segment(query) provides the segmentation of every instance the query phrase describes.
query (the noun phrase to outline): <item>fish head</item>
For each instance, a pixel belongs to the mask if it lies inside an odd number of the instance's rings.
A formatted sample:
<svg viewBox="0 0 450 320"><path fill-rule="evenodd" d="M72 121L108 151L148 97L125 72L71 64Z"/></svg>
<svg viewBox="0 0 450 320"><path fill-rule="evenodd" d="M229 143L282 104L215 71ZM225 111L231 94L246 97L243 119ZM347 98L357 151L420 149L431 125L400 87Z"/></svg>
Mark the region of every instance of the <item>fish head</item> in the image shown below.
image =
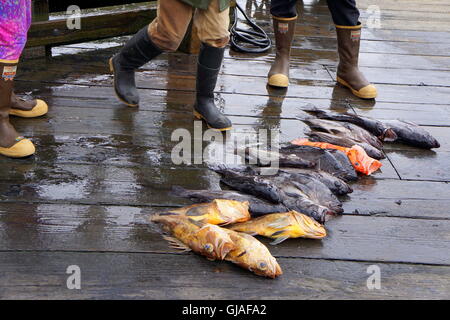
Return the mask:
<svg viewBox="0 0 450 320"><path fill-rule="evenodd" d="M290 211L293 217L296 222L293 226L293 230L298 234L297 237L305 237L315 239L320 239L324 238L327 234L325 229L323 225L319 223L310 217L300 213L296 211Z"/></svg>
<svg viewBox="0 0 450 320"><path fill-rule="evenodd" d="M393 142L397 140L398 138L398 136L392 128L386 128L381 131L382 133L383 134L379 137L381 141L389 142Z"/></svg>
<svg viewBox="0 0 450 320"><path fill-rule="evenodd" d="M347 183L342 180L338 178L337 179L339 180L334 181L334 186L339 190L339 194L343 195L344 194L348 194L353 192L353 190Z"/></svg>
<svg viewBox="0 0 450 320"><path fill-rule="evenodd" d="M275 258L271 257L271 259L261 260L257 261L256 266L256 268L253 268L253 272L258 275L268 277L273 279L280 275L283 273L281 268Z"/></svg>
<svg viewBox="0 0 450 320"><path fill-rule="evenodd" d="M229 252L235 248L235 244L231 239L228 233L221 228L217 226L213 225L206 225L199 230L194 238L193 245L194 246L193 250L211 259L218 260L223 260Z"/></svg>
<svg viewBox="0 0 450 320"><path fill-rule="evenodd" d="M367 175L369 175L378 170L382 166L381 162L368 156L362 147L355 145L347 151L347 155L350 161L356 170L357 171Z"/></svg>
<svg viewBox="0 0 450 320"><path fill-rule="evenodd" d="M282 272L281 268L275 258L271 254L267 247L251 235L238 233L245 241L239 241L239 246L243 248L243 253L241 257L248 269L258 275L267 277L271 278L275 278L283 273Z"/></svg>
<svg viewBox="0 0 450 320"><path fill-rule="evenodd" d="M427 136L428 136L427 138L430 148L440 148L440 144L432 135L428 133Z"/></svg>

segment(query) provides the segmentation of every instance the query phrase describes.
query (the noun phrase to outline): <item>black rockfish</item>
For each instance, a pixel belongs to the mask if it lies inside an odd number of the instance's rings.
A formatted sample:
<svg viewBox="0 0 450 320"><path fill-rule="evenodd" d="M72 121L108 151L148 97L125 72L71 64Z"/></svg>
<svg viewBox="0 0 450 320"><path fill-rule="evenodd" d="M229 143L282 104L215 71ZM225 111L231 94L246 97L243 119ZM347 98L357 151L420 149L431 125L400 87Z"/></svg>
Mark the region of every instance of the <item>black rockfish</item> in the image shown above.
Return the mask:
<svg viewBox="0 0 450 320"><path fill-rule="evenodd" d="M327 216L336 214L342 212L342 209L335 200L330 198L331 191L324 185L317 180L314 181L310 178L303 177L297 181L291 181L289 175L285 174L278 174L274 176L260 176L250 170L242 169L228 168L220 165L220 169L212 168L221 175L221 181L232 188L270 201L276 203L280 203L290 210L295 210L309 216L322 223L327 220ZM301 179L303 179L304 184L300 183ZM325 206L330 204L330 207Z"/></svg>
<svg viewBox="0 0 450 320"><path fill-rule="evenodd" d="M355 145L361 146L366 152L369 156L377 160L384 159L385 157L384 153L379 149L365 142L360 142L347 137L344 137L323 132L313 131L306 134L311 138L311 141L318 142L323 142L345 147L350 148Z"/></svg>
<svg viewBox="0 0 450 320"><path fill-rule="evenodd" d="M324 171L312 169L287 168L286 168L282 168L283 171L288 172L297 173L301 173L313 176L327 186L334 194L339 195L343 195L348 194L353 192L353 190L346 182L339 178L331 174Z"/></svg>
<svg viewBox="0 0 450 320"><path fill-rule="evenodd" d="M358 126L351 123L342 122L338 122L330 120L316 119L309 119L303 121L313 130L326 133L346 139L352 140L356 142L355 144L364 143L368 144L380 150L382 149L383 145L380 139L366 130Z"/></svg>
<svg viewBox="0 0 450 320"><path fill-rule="evenodd" d="M276 159L280 167L307 168L311 168L315 167L316 163L314 161L306 160L294 154L285 154L272 151L262 150L257 148L251 147L247 147L242 149L238 149L237 151L243 153L245 157L245 159L252 163L256 164L260 166L267 166L274 162L275 158Z"/></svg>
<svg viewBox="0 0 450 320"><path fill-rule="evenodd" d="M345 181L356 181L358 177L356 172L348 158L345 154L336 150L330 150L307 146L300 146L291 144L281 148L279 153L294 154L306 160L314 161L317 165L313 169L324 171Z"/></svg>
<svg viewBox="0 0 450 320"><path fill-rule="evenodd" d="M416 147L428 149L436 148L440 148L440 143L428 132L416 124L414 123L402 120L382 120L383 124L391 129L395 132L398 137L397 141Z"/></svg>
<svg viewBox="0 0 450 320"><path fill-rule="evenodd" d="M249 202L249 210L252 217L256 217L267 214L273 213L284 212L288 211L284 205L280 204L275 204L251 195L246 194L231 190L188 190L178 186L173 186L171 194L181 197L189 199L195 203L199 203L210 202L216 199L221 199L234 200L244 202Z"/></svg>
<svg viewBox="0 0 450 320"><path fill-rule="evenodd" d="M380 121L375 119L370 118L356 115L348 113L343 113L329 112L314 108L316 109L304 110L307 112L312 114L320 119L324 119L345 122L351 123L365 129L377 137L382 141L390 142L396 140L397 136L394 131Z"/></svg>

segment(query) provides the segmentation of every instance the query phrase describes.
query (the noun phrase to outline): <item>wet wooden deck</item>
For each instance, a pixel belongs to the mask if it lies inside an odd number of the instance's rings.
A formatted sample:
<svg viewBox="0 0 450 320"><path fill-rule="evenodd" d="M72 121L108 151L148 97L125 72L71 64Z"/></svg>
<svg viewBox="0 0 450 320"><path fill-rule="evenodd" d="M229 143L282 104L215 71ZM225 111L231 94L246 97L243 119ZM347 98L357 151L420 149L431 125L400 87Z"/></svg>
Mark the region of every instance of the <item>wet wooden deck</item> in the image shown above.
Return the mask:
<svg viewBox="0 0 450 320"><path fill-rule="evenodd" d="M395 298L450 298L450 4L443 0L424 1L416 0L393 1L381 0L374 2L381 7L382 29L364 29L360 62L361 68L380 90L376 103L353 98L345 89L335 85L336 45L332 23L324 1L305 3L299 19L292 62L292 83L282 104L278 92L266 89L266 75L274 54L252 56L227 52L217 91L237 130L275 126L280 128L283 142L302 135L304 126L294 118L310 105L384 119L400 118L415 121L429 130L440 140L442 147L435 151L425 151L398 145L387 145L383 170L372 177L360 179L345 203L345 215L328 223L329 236L322 241L292 240L270 249L284 270L284 275L276 280L263 279L227 263L212 262L192 254L181 254L169 249L156 228L146 222L147 214L190 202L167 196L172 184L190 188L217 188L218 177L203 166L179 167L170 162L170 133L177 128L193 129L191 107L194 96L194 57L181 54L164 55L144 67L137 77L143 101L139 109L126 108L115 99L106 62L123 39L54 48L55 58L25 60L20 66L17 90L20 94L29 92L48 101L50 108L49 116L39 119L14 119L13 123L22 134L33 138L39 150L34 158L22 160L0 159L0 298L164 298L230 299ZM82 290L67 290L66 267L77 264L82 270ZM368 266L376 264L381 268L381 290L369 290L366 286ZM267 6L252 7L251 15L267 30L271 30ZM367 18L366 8L372 1L359 1L364 22Z"/></svg>

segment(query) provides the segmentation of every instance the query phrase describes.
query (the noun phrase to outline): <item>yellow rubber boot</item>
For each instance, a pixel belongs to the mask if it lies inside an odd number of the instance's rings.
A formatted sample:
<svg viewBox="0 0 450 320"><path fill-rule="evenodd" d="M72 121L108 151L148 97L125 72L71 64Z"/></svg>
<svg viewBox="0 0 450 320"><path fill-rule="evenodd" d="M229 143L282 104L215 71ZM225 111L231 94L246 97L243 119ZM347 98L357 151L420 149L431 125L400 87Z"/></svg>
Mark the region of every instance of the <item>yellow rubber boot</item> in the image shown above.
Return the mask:
<svg viewBox="0 0 450 320"><path fill-rule="evenodd" d="M13 81L16 71L17 62L6 63L3 61L0 65L0 155L15 158L20 158L29 156L35 153L35 147L31 141L20 136L9 121L9 114L12 104L11 100L12 96Z"/></svg>
<svg viewBox="0 0 450 320"><path fill-rule="evenodd" d="M0 147L0 155L6 156L12 158L22 158L30 156L34 154L36 150L34 144L29 140L22 137L17 137L19 138L16 138L17 143L16 143L12 146L8 148L6 148Z"/></svg>

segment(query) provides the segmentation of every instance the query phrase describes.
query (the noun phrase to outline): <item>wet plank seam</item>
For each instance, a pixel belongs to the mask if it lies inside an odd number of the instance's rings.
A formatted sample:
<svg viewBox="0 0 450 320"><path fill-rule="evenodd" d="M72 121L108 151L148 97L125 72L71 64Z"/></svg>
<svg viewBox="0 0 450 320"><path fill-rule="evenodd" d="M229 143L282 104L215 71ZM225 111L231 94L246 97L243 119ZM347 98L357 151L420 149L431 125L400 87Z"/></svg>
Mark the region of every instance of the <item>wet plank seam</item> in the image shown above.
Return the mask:
<svg viewBox="0 0 450 320"><path fill-rule="evenodd" d="M18 80L15 82L26 82L30 83L36 82L49 84L60 85L64 84L83 87L92 87L113 88L109 85L93 84L79 84L67 82L67 83L47 81ZM196 91L192 89L174 89L146 87L142 87L138 86L137 88L141 90L169 91L191 93ZM301 96L286 95L285 98L303 98L313 100L322 100L325 98L321 97ZM238 95L251 96L268 97L273 96L268 94L246 93L239 92ZM420 87L416 85L405 84L395 84L390 86L407 87ZM236 92L228 91L215 91L215 93L220 94L236 94ZM404 104L405 102L386 100L380 101L384 103L389 103ZM331 81L322 81L325 85L332 86L336 85L336 83ZM354 102L359 101L350 96L344 100L334 100L337 101L344 101L348 100ZM449 103L433 103L434 105L445 106L449 106ZM417 104L430 105L430 103L414 103ZM432 88L436 86L426 86ZM322 82L320 81L314 81L317 82ZM316 86L320 86L319 84Z"/></svg>
<svg viewBox="0 0 450 320"><path fill-rule="evenodd" d="M12 249L10 250L0 250L0 253L69 253L92 254L109 254L113 253L118 254L137 254L160 255L168 255L185 256L187 257L196 254L190 253L185 253L153 251L146 251L106 250L53 250L49 249L41 250L32 250ZM450 264L432 263L409 262L400 260L383 260L383 261L368 259L343 259L320 257L322 258L303 256L286 256L273 254L278 259L286 259L301 260L305 259L310 260L325 261L356 262L364 263L395 264L414 265L423 266L450 267Z"/></svg>
<svg viewBox="0 0 450 320"><path fill-rule="evenodd" d="M40 201L6 201L0 200L0 203L28 204L33 205L33 204L48 205L59 205L82 206L90 206L94 205L121 208L137 208L150 210L151 209L158 209L179 208L185 206L181 204L175 205L170 203L158 204L153 203L149 204L142 203L138 204L126 203L116 203L96 201L95 202L58 200L50 201L46 200ZM388 212L371 212L362 214L354 213L355 209L351 212L346 210L341 216L373 217L388 218L395 218L415 220L422 220L445 221L450 220L450 216L448 217L413 216L409 216L386 214ZM421 200L416 198L402 198L402 200ZM390 198L377 198L377 200L393 200ZM439 200L443 200L441 199L422 199L428 201ZM143 213L144 216L154 214L151 212ZM354 201L363 200L357 197ZM351 202L352 201L344 201L344 204Z"/></svg>
<svg viewBox="0 0 450 320"><path fill-rule="evenodd" d="M384 151L383 150L383 154L387 157L386 158L394 169L400 181L401 179L402 181L402 178L400 174L398 169L395 166L393 162L390 158L388 154Z"/></svg>

